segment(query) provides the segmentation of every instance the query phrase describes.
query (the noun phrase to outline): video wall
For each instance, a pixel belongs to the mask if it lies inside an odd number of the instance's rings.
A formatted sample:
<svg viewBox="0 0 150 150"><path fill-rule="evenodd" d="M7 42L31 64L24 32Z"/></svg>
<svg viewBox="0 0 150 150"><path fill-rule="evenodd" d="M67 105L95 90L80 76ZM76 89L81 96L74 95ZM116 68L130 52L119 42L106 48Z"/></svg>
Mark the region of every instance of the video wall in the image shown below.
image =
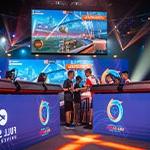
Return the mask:
<svg viewBox="0 0 150 150"><path fill-rule="evenodd" d="M35 53L44 53L67 54L99 54L100 51L106 51L107 47L107 12L91 11L77 11L55 10L43 10L37 9L39 10L32 10L32 52Z"/></svg>
<svg viewBox="0 0 150 150"><path fill-rule="evenodd" d="M85 59L78 58L66 59L68 58L50 60L46 59L36 59L38 60L32 59L27 59L29 60L23 59L25 60L19 59L10 59L9 62L9 70L14 69L16 70L16 75L18 80L23 80L27 81L36 82L39 74L42 72L46 73L48 77L47 82L47 83L58 84L63 84L64 80L67 78L67 74L68 70L74 70L76 76L79 75L83 78L83 85L86 79L84 72L85 69L87 68L91 68L94 75L99 79L104 71L108 68L111 69L116 70L116 72L127 70L128 70L128 61L125 59L99 59L97 58L93 59L92 57L88 57Z"/></svg>

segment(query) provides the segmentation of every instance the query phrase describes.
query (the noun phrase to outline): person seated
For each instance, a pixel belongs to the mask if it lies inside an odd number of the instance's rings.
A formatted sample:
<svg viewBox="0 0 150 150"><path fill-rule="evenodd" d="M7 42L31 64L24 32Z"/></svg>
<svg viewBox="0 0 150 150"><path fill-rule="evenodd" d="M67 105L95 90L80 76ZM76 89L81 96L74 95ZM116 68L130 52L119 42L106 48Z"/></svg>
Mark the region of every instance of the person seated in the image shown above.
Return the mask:
<svg viewBox="0 0 150 150"><path fill-rule="evenodd" d="M121 82L121 79L119 78L115 78L114 80L114 84L118 84L118 86Z"/></svg>
<svg viewBox="0 0 150 150"><path fill-rule="evenodd" d="M13 81L15 80L15 69L13 69L9 71L7 71L6 70L5 79Z"/></svg>
<svg viewBox="0 0 150 150"><path fill-rule="evenodd" d="M110 74L109 73L106 77L106 79L105 79L107 84L114 84L113 76Z"/></svg>
<svg viewBox="0 0 150 150"><path fill-rule="evenodd" d="M47 77L48 76L44 73L40 73L38 77L38 78L37 82L46 83Z"/></svg>
<svg viewBox="0 0 150 150"><path fill-rule="evenodd" d="M127 84L131 82L131 80L129 78L128 71L123 71L121 74L122 83L125 84Z"/></svg>

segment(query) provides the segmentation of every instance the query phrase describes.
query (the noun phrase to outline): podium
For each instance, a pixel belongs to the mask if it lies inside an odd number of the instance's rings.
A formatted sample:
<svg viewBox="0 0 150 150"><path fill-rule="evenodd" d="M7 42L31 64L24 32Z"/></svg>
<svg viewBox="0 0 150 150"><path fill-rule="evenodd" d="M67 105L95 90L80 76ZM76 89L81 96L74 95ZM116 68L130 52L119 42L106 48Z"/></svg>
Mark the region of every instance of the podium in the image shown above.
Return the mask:
<svg viewBox="0 0 150 150"><path fill-rule="evenodd" d="M17 150L24 149L34 144L50 138L60 133L60 108L58 94L63 91L60 85L47 84L43 85L42 83L33 83L29 82L19 81L14 82L5 80L0 80L0 150Z"/></svg>
<svg viewBox="0 0 150 150"><path fill-rule="evenodd" d="M105 134L123 137L138 139L146 140L150 140L150 116L149 118L150 110L150 83L149 81L147 82L142 82L132 83L124 85L105 85L93 86L91 90L94 94L93 99L93 109L94 113L93 126L94 126L93 131L94 133Z"/></svg>

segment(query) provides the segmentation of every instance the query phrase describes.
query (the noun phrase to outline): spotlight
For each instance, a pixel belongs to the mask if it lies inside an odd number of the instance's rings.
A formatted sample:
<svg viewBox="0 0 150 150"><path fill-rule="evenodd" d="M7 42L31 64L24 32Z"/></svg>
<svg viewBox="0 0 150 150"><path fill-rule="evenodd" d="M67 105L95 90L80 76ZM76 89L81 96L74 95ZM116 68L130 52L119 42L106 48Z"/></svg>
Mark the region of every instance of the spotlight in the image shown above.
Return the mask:
<svg viewBox="0 0 150 150"><path fill-rule="evenodd" d="M31 47L30 43L27 47L31 48L29 47Z"/></svg>
<svg viewBox="0 0 150 150"><path fill-rule="evenodd" d="M8 55L6 56L11 57L11 54L9 53L6 54Z"/></svg>
<svg viewBox="0 0 150 150"><path fill-rule="evenodd" d="M118 56L117 55L113 55L113 58L117 58Z"/></svg>
<svg viewBox="0 0 150 150"><path fill-rule="evenodd" d="M25 52L24 48L23 50L22 48L21 53L24 54Z"/></svg>
<svg viewBox="0 0 150 150"><path fill-rule="evenodd" d="M68 58L72 57L70 56L72 55L67 55Z"/></svg>
<svg viewBox="0 0 150 150"><path fill-rule="evenodd" d="M21 55L26 55L26 50L25 49L21 49L20 51Z"/></svg>
<svg viewBox="0 0 150 150"><path fill-rule="evenodd" d="M6 43L7 39L5 37L1 37L0 40L0 41L2 44Z"/></svg>
<svg viewBox="0 0 150 150"><path fill-rule="evenodd" d="M34 55L37 57L39 57L39 54Z"/></svg>
<svg viewBox="0 0 150 150"><path fill-rule="evenodd" d="M14 34L12 36L14 39L16 35Z"/></svg>
<svg viewBox="0 0 150 150"><path fill-rule="evenodd" d="M149 39L144 48L144 50L142 47L142 51L143 51L140 57L140 58L137 63L135 68L134 69L134 70L131 76L131 80L134 81L140 81L144 80L145 76L147 75L150 70L150 65L149 61L150 55L150 39Z"/></svg>

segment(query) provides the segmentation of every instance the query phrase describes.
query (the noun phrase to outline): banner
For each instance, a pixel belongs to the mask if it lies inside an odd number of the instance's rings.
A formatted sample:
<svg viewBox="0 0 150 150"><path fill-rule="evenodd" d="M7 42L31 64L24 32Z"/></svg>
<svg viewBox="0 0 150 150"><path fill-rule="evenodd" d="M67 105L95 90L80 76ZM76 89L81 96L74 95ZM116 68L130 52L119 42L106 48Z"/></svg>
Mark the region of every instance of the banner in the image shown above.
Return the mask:
<svg viewBox="0 0 150 150"><path fill-rule="evenodd" d="M3 150L18 150L26 148L26 147L49 138L60 133L60 121L59 102L58 97L55 95L0 95L0 101L1 99L0 108L0 149Z"/></svg>
<svg viewBox="0 0 150 150"><path fill-rule="evenodd" d="M147 140L150 140L150 116L149 118L150 110L150 94L148 93L135 93L131 94L98 94L94 95L94 124L94 133L101 133L119 136L124 137L128 137Z"/></svg>

